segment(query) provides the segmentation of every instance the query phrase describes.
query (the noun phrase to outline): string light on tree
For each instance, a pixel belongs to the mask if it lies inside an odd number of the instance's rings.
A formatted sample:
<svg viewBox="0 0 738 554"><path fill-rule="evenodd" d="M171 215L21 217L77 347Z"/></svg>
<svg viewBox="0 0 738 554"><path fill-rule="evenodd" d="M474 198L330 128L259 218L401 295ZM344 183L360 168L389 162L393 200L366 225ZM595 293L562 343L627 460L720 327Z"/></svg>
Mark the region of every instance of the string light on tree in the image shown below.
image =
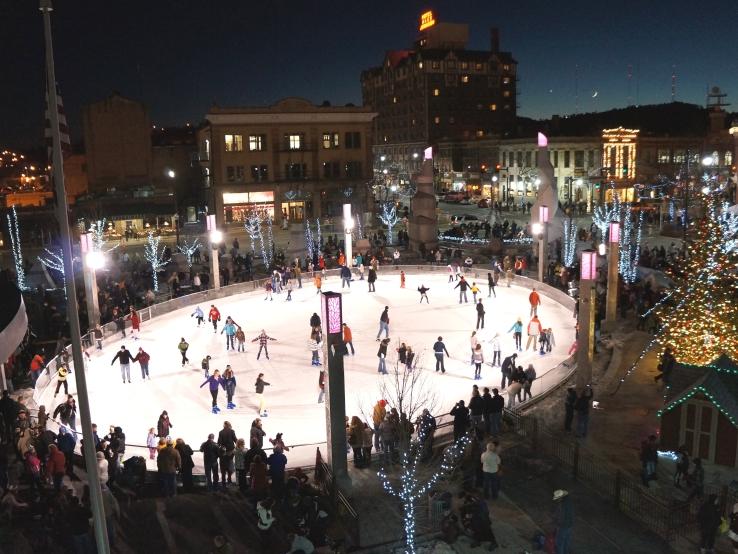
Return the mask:
<svg viewBox="0 0 738 554"><path fill-rule="evenodd" d="M610 204L599 205L594 208L592 216L593 223L599 230L603 243L606 239L607 233L611 222L619 221L621 208L620 205L619 195L615 194L613 196L613 202Z"/></svg>
<svg viewBox="0 0 738 554"><path fill-rule="evenodd" d="M305 242L308 256L312 261L313 257L314 249L313 235L311 230L309 221L307 219L305 222Z"/></svg>
<svg viewBox="0 0 738 554"><path fill-rule="evenodd" d="M119 246L118 244L113 244L115 245L106 248L107 240L105 236L107 219L103 218L102 220L98 220L91 224L89 231L92 235L92 241L93 251L102 252L102 253L111 251Z"/></svg>
<svg viewBox="0 0 738 554"><path fill-rule="evenodd" d="M637 217L637 225L634 225L634 218L632 212L632 203L626 203L623 208L623 213L621 225L619 257L618 267L620 275L626 283L634 283L637 277L637 269L640 256L644 214L641 210Z"/></svg>
<svg viewBox="0 0 738 554"><path fill-rule="evenodd" d="M318 248L322 248L323 244L322 231L321 227L320 220L319 218L316 218L316 222L317 242Z"/></svg>
<svg viewBox="0 0 738 554"><path fill-rule="evenodd" d="M388 239L387 244L392 244L393 240L392 229L400 220L397 214L396 204L393 202L384 202L380 213L378 216L382 223L388 227Z"/></svg>
<svg viewBox="0 0 738 554"><path fill-rule="evenodd" d="M252 253L255 253L255 241L258 236L260 232L261 219L259 214L255 209L249 212L244 221L244 226L246 231L250 238L251 244L251 249Z"/></svg>
<svg viewBox="0 0 738 554"><path fill-rule="evenodd" d="M15 206L13 205L9 214L7 214L7 220L12 252L16 275L17 285L20 290L28 290L27 285L21 246L18 218Z"/></svg>
<svg viewBox="0 0 738 554"><path fill-rule="evenodd" d="M191 243L186 239L182 240L182 245L178 245L177 247L180 252L185 255L186 260L188 268L192 268L193 264L193 257L200 247L199 238L195 238Z"/></svg>
<svg viewBox="0 0 738 554"><path fill-rule="evenodd" d="M568 218L564 220L562 248L562 260L565 267L572 267L574 263L577 242L576 238L577 232L577 227L573 222L572 218Z"/></svg>
<svg viewBox="0 0 738 554"><path fill-rule="evenodd" d="M270 267L271 265L274 252L273 229L273 223L271 215L267 214L266 215L265 219L267 227L267 239L268 241L266 251L268 258L265 262L265 267Z"/></svg>
<svg viewBox="0 0 738 554"><path fill-rule="evenodd" d="M164 267L167 263L163 258L164 247L160 247L161 236L154 236L153 232L149 230L147 237L147 242L144 248L144 257L149 263L152 269L153 283L153 287L155 292L159 291L158 271Z"/></svg>
<svg viewBox="0 0 738 554"><path fill-rule="evenodd" d="M61 274L63 287L66 296L66 277L63 262L63 253L61 248L52 251L48 249L44 249L45 255L37 257L38 261L43 265L49 269L51 269Z"/></svg>

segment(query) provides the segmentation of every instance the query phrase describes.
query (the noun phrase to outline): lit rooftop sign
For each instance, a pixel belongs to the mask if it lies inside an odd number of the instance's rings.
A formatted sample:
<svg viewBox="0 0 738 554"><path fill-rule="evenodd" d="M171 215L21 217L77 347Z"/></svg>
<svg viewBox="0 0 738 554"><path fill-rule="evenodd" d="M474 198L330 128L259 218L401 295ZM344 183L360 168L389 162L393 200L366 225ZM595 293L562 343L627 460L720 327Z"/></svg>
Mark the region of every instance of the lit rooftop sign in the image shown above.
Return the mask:
<svg viewBox="0 0 738 554"><path fill-rule="evenodd" d="M427 11L422 13L420 18L420 22L419 31L422 31L431 27L437 24L432 11Z"/></svg>

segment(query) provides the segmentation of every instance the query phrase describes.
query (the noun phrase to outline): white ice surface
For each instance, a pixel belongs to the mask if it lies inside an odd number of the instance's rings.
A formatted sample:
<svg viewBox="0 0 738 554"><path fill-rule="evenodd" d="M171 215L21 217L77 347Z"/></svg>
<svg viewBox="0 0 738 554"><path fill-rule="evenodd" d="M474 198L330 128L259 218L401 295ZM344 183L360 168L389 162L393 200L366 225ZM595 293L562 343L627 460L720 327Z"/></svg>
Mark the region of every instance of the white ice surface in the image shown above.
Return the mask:
<svg viewBox="0 0 738 554"><path fill-rule="evenodd" d="M173 423L172 436L184 438L196 451L209 433L218 433L226 419L232 423L238 437L247 438L252 420L258 416L253 384L259 372L265 373L268 416L262 420L268 439L282 431L286 445L304 445L288 452L289 466L314 464L316 445L325 453L326 428L324 404L317 404L319 369L310 365L311 354L307 347L310 315L320 312L319 297L310 279L303 279L303 288L295 290L289 303L284 292L268 302L260 292L236 295L216 303L223 317L216 335L208 322L198 328L190 307L157 317L143 324L139 341L129 338L108 341L101 352L91 349L87 372L92 417L102 437L110 425L122 426L128 443L145 446L148 429L155 426L161 410L167 410ZM352 329L356 355L345 357L346 414L351 415L371 414L372 405L378 400L377 337L379 317L385 305L389 306L391 348L387 363L390 371L396 357L394 350L399 340L411 345L420 357L419 370L428 372L429 382L436 388L439 404L436 414L446 413L460 398L468 402L474 382L470 356L469 338L477 318L470 291L468 304L458 304L459 294L445 274L407 274L406 288L401 290L398 273L380 270L375 293L368 293L366 281L354 281L343 297L344 320ZM529 319L528 289L517 287L496 287L497 298L487 298L486 276L479 283L487 314L483 337L500 332L503 358L513 352L514 343L510 327L519 315L526 326ZM552 353L542 356L529 350L518 357L518 365L534 364L539 376L565 359L574 337L574 321L570 310L545 297L538 314L544 327L553 327L556 343ZM230 363L237 379L234 410L227 410L224 390L219 391L220 415L211 414L209 387L199 388L204 380L199 364L206 354L212 355L211 368L223 370ZM111 367L110 362L122 343L134 354L141 345L150 355L150 380L142 381L138 363L131 365L132 384L122 384L118 361ZM225 351L226 336L219 332L228 314L246 330L247 352ZM446 360L446 374L435 373L432 345L441 334L452 358ZM269 343L270 360L256 358L258 343L249 342L263 329L278 341ZM500 386L500 371L485 364L478 386ZM563 376L562 368L559 375L550 374L534 384L533 393L551 386ZM189 365L182 368L177 344L182 336L189 342ZM52 412L56 405L51 385L37 399ZM340 279L332 277L324 281L323 291L340 291ZM429 287L430 305L418 303L421 283ZM147 456L145 450L128 446L126 454ZM485 362L493 360L489 344L485 344ZM70 393L75 393L74 376L70 375ZM210 305L200 305L206 315Z"/></svg>

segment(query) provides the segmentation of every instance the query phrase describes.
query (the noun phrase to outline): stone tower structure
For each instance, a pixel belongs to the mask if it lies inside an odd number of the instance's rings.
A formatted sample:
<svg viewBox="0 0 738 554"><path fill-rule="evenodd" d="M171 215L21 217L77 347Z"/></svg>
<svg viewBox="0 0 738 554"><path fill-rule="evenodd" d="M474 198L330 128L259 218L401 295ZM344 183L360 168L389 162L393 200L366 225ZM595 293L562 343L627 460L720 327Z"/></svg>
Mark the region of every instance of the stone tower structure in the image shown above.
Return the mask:
<svg viewBox="0 0 738 554"><path fill-rule="evenodd" d="M414 251L436 249L438 245L438 223L436 209L436 201L434 191L434 178L432 156L432 148L428 147L424 153L424 159L421 171L417 178L417 191L411 202L412 214L409 225L410 248Z"/></svg>

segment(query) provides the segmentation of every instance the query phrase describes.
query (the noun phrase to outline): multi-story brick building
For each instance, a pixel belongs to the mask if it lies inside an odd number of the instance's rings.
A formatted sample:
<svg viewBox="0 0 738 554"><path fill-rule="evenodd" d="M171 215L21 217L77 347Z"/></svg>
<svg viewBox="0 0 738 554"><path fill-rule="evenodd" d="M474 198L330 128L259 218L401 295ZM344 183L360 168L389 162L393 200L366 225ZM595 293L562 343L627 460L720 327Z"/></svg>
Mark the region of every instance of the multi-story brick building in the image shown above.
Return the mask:
<svg viewBox="0 0 738 554"><path fill-rule="evenodd" d="M211 205L219 224L240 224L252 209L267 211L278 223L286 218L292 221L340 214L343 203L352 202L356 212L366 209L370 182L372 178L371 141L372 121L377 114L367 108L351 106L336 107L326 104L318 106L299 98L287 98L271 106L232 108L213 107L206 115L207 122L197 133L205 184L210 190Z"/></svg>
<svg viewBox="0 0 738 554"><path fill-rule="evenodd" d="M476 137L501 136L514 127L516 116L516 62L509 52L500 51L498 29L491 29L490 50L467 50L469 31L467 24L436 22L432 11L421 15L418 37L412 49L388 51L381 65L361 72L363 104L378 112L375 127L375 157L385 156L385 162L407 172L419 170L423 148L448 139L468 140Z"/></svg>

